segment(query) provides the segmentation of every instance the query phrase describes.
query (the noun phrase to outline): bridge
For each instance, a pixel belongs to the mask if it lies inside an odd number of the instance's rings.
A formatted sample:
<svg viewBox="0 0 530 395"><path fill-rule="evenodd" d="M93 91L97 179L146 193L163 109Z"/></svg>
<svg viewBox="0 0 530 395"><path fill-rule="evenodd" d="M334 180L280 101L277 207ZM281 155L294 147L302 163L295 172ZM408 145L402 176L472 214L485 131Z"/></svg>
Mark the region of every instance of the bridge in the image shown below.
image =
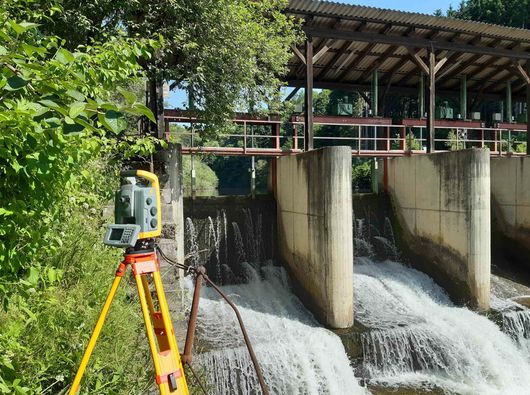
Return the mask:
<svg viewBox="0 0 530 395"><path fill-rule="evenodd" d="M340 126L349 128L348 136L313 136L315 146L342 145L351 146L353 157L391 157L427 153L427 127L423 119L403 119L398 125L389 118L365 118L342 116L313 116L313 125L324 126ZM185 144L182 148L183 154L211 154L225 156L258 156L271 157L291 155L304 151L306 137L304 119L304 115L294 115L284 122L277 116L257 116L240 112L231 120L237 127L238 133L221 134L217 137L223 146L216 146ZM491 127L486 127L483 121L437 120L434 125L435 135L431 152L442 152L452 150L472 148L488 148L492 156L519 155L526 155L518 149L518 145L526 141L526 124L508 123L499 122ZM164 114L164 137L169 141L171 135L175 134L180 138L187 137L190 144L197 140L201 119L188 110L165 109ZM171 133L171 123L189 126L186 132ZM255 131L259 126L259 134Z"/></svg>
<svg viewBox="0 0 530 395"><path fill-rule="evenodd" d="M530 100L530 35L527 30L431 16L314 0L291 0L285 12L301 21L306 38L303 47L293 47L284 83L293 89L285 100L290 100L299 92L304 91L304 108L285 122L274 116L259 117L246 114L235 114L233 121L240 126L237 133L221 136L227 143L219 147L184 146L184 154L203 152L219 155L282 156L310 150L317 146L344 144L351 146L353 155L364 157L385 157L443 151L449 148L489 147L491 155L520 154L523 149L516 146L530 139L530 118L526 115ZM350 93L355 92L364 99L367 117L359 118L348 109L340 116L321 116L314 113L313 89L327 89ZM194 124L201 121L184 110L164 109L158 104L164 100L160 97L150 105L159 118L158 136L168 135L170 122ZM315 127L332 125L348 126L352 129L348 136L315 136ZM390 97L400 97L409 109L401 116L392 115ZM255 126L267 126L269 133L254 133ZM441 109L440 100L450 101L450 108ZM526 144L526 152L530 154L530 144ZM406 139L413 135L415 144Z"/></svg>

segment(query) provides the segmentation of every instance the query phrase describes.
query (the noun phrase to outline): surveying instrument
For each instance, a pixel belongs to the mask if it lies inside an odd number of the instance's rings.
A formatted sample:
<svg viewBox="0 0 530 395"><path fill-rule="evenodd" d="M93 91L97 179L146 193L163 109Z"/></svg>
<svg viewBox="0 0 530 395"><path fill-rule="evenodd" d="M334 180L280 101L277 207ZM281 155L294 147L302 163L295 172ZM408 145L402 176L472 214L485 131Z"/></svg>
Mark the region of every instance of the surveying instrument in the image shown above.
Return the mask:
<svg viewBox="0 0 530 395"><path fill-rule="evenodd" d="M158 259L156 252L155 238L161 235L162 222L161 214L160 190L157 176L149 172L140 170L121 171L122 184L115 197L115 224L108 226L104 240L104 244L125 249L124 258L116 271L115 277L84 354L68 395L79 394L81 380L121 280L130 265L135 279L155 371L155 379L161 395L188 395L189 393L163 287ZM151 295L149 280L152 280L158 303L158 310Z"/></svg>

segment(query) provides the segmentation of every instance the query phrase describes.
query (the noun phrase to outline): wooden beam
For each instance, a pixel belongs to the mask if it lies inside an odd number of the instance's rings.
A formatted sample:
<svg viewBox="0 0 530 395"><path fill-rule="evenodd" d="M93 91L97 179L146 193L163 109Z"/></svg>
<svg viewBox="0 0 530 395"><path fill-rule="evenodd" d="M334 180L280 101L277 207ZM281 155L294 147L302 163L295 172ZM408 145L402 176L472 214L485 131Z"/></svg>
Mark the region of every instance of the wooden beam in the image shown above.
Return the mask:
<svg viewBox="0 0 530 395"><path fill-rule="evenodd" d="M313 57L312 61L314 65L329 49L330 48L326 45L324 45Z"/></svg>
<svg viewBox="0 0 530 395"><path fill-rule="evenodd" d="M304 56L297 47L293 45L292 48L293 53L295 54L304 65L306 64L306 60Z"/></svg>
<svg viewBox="0 0 530 395"><path fill-rule="evenodd" d="M372 74L373 70L378 68L385 63L387 59L391 57L399 48L399 46L390 46L370 67L365 70L358 80L362 82L368 78ZM402 35L406 37L410 35L416 29L413 27L411 27ZM394 70L391 74L395 73ZM392 79L392 75L390 79Z"/></svg>
<svg viewBox="0 0 530 395"><path fill-rule="evenodd" d="M437 75L437 80L448 74L448 73L457 68L461 64L461 60L467 53L454 53L449 56L447 61L452 65L441 73L441 75ZM397 82L406 85L410 80L416 76L416 74L411 74L403 78ZM481 40L481 36L475 36L466 43L470 45L474 45ZM452 42L460 35L454 34L450 40Z"/></svg>
<svg viewBox="0 0 530 395"><path fill-rule="evenodd" d="M433 49L429 54L429 68L428 72L429 80L429 103L428 107L427 130L427 152L430 153L434 152L435 148L435 144L434 140L435 134L435 94L436 78L435 80L436 72L436 57Z"/></svg>
<svg viewBox="0 0 530 395"><path fill-rule="evenodd" d="M314 75L314 78L317 78L319 74L323 71L327 72L327 69L333 66L340 56L351 46L352 42L345 42L339 50L340 54L337 53L336 52L331 61L326 64L324 69L321 68L317 69ZM334 39L328 39L326 40L322 40L320 47L316 50L317 54L321 51L321 49L327 46L331 50L334 42ZM353 30L362 30L366 26L366 22L360 22ZM342 22L342 21L339 17L331 27L333 29L338 28ZM303 70L301 69L297 69L296 73L297 77Z"/></svg>
<svg viewBox="0 0 530 395"><path fill-rule="evenodd" d="M406 56L389 70L382 79L383 81L387 81L392 80L393 76L403 67L408 63L411 62L410 57ZM388 78L387 80L387 76L391 76Z"/></svg>
<svg viewBox="0 0 530 395"><path fill-rule="evenodd" d="M363 81L367 79L367 77L371 75L373 71L374 70L378 68L391 56L398 47L392 46L391 46L374 62L373 62L371 66L365 70L359 78L358 81Z"/></svg>
<svg viewBox="0 0 530 395"><path fill-rule="evenodd" d="M369 52L373 50L378 43L368 43L362 51L356 56L353 53L345 59L337 69L337 72L344 67L350 62L351 58L357 59L361 59L365 57ZM346 69L338 76L337 80L342 81L344 80L350 70ZM392 25L385 25L384 28L377 34L385 34L391 29Z"/></svg>
<svg viewBox="0 0 530 395"><path fill-rule="evenodd" d="M428 66L427 65L419 55L418 52L412 50L408 48L407 49L408 51L411 58L410 58L412 62L416 64L424 73L428 75L430 71Z"/></svg>
<svg viewBox="0 0 530 395"><path fill-rule="evenodd" d="M445 57L441 59L436 63L434 71L435 76L445 64L447 61L447 57Z"/></svg>
<svg viewBox="0 0 530 395"><path fill-rule="evenodd" d="M442 40L434 41L428 39L398 36L381 33L360 32L321 28L317 27L307 27L303 29L309 34L316 37L321 37L363 42L395 45L412 48L430 48L438 50L445 50L457 52L462 52L514 59L521 59L530 60L530 53L501 48L497 48L493 46L480 46L458 43L454 43Z"/></svg>
<svg viewBox="0 0 530 395"><path fill-rule="evenodd" d="M442 72L438 74L437 74L436 78L437 82L439 81L454 70L455 69L460 66L461 62L457 62L448 67ZM450 60L448 57L448 62L450 62Z"/></svg>
<svg viewBox="0 0 530 395"><path fill-rule="evenodd" d="M314 89L323 89L362 92L369 92L371 88L370 84L363 83L335 82L336 81L318 80L314 79ZM388 93L398 96L416 96L418 92L418 88L416 87L397 85L393 84ZM459 90L437 89L437 94L457 99L459 95ZM482 97L486 99L497 100L502 100L504 97L504 91L500 92L492 92L484 93ZM286 81L289 87L305 86L305 78L303 79L291 79ZM513 89L514 100L524 101L526 93L523 94L519 93L517 95ZM478 91L468 89L468 95L474 94Z"/></svg>
<svg viewBox="0 0 530 395"><path fill-rule="evenodd" d="M305 102L304 121L304 136L305 150L309 151L313 149L313 61L312 63L313 55L313 43L312 38L310 35L306 40L306 77L304 101Z"/></svg>
<svg viewBox="0 0 530 395"><path fill-rule="evenodd" d="M341 47L333 56L333 57L326 66L325 68L319 69L315 72L315 78L316 78L322 74L324 78L333 67L336 63L339 58L346 53L346 52L352 44L351 42L345 42Z"/></svg>
<svg viewBox="0 0 530 395"><path fill-rule="evenodd" d="M530 79L529 75L524 69L518 62L514 62L514 65L516 69L519 73L523 80L524 81L528 84L530 85Z"/></svg>
<svg viewBox="0 0 530 395"><path fill-rule="evenodd" d="M301 87L295 87L285 99L284 102L288 102L289 101L299 92L300 88Z"/></svg>

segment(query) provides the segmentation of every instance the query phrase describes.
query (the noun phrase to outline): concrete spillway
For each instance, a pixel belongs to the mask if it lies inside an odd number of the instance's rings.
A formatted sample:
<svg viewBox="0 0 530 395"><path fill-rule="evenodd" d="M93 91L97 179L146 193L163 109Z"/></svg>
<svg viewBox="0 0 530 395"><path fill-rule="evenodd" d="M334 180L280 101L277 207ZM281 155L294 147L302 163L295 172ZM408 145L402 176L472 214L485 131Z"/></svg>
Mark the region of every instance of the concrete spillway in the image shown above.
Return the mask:
<svg viewBox="0 0 530 395"><path fill-rule="evenodd" d="M198 234L190 245L196 252L201 250L200 242L208 244L203 262L241 307L273 393L362 393L383 387L399 387L417 395L432 390L443 393L530 394L529 370L530 309L505 290L500 292L499 280L491 275L490 247L493 227L511 242L510 246L524 245L530 192L525 160L510 158L490 162L486 152L475 150L393 159L377 167L388 173L379 177L392 204L387 215L394 218L395 238L403 250L399 252L386 229L373 230L368 240L356 229L352 219L351 183L346 182L350 164L347 150L330 148L325 151L310 152L299 158L284 158L278 168L275 199L252 201L222 199L204 204L194 200L195 213L201 216L203 223L189 226L188 233L196 228ZM216 393L253 393L257 387L248 357L238 337L238 329L228 308L205 289L202 301L200 363L211 375ZM354 355L346 343L346 351L336 335L324 327L349 327L354 316L360 351ZM236 206L241 214L236 222L217 208ZM287 270L271 264L275 257ZM356 358L350 364L347 353ZM511 187L515 194L505 193Z"/></svg>
<svg viewBox="0 0 530 395"><path fill-rule="evenodd" d="M392 230L375 228L369 221L358 220L355 232L357 246L362 246L371 256L357 256L354 276L356 320L365 328L360 335L362 357L351 363L339 337L319 324L293 292L289 277L283 268L264 258L270 254L254 237L260 233L256 227L260 214L253 213L252 224L234 223L224 232L224 224L233 222L221 212L213 218L205 219L209 226L202 237L195 235L194 240L211 251L212 265L227 265L223 280L226 284L238 272L238 284L224 285L224 289L239 306L272 394L365 394L383 388L406 388L409 394L422 394L433 390L464 394L525 394L530 385L530 377L526 373L530 367L524 336L508 311L504 319L516 326L503 333L501 326L466 308L455 306L444 290L425 274L399 263L375 258L378 248L392 258L400 254L393 245ZM258 394L257 381L232 311L212 290L205 288L202 295L199 321L196 366L200 366L211 380L211 392L218 394ZM224 237L241 237L239 247L243 251L225 250ZM499 292L493 299L498 303L508 303ZM257 263L240 261L242 256L253 256ZM226 253L233 258L227 264L223 259ZM371 233L362 228L373 227ZM369 385L362 388L360 381ZM252 219L245 214L244 221ZM240 228L250 231L241 233Z"/></svg>

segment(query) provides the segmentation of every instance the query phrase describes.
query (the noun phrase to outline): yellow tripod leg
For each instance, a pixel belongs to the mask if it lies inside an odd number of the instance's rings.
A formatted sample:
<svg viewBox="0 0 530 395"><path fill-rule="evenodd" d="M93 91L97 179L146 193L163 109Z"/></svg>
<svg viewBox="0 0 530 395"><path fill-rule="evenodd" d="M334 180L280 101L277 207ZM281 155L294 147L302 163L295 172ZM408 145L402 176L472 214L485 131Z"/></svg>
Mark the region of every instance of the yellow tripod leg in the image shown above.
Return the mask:
<svg viewBox="0 0 530 395"><path fill-rule="evenodd" d="M158 377L161 373L160 362L158 358L158 351L157 346L153 332L151 319L150 312L150 306L152 306L152 301L148 302L146 295L147 290L144 286L144 281L146 281L142 279L143 276L139 274L135 274L135 280L137 285L140 302L143 316L146 328L146 332L151 353L155 370L155 373ZM169 394L169 389L166 382L166 386L159 386L160 391L161 395Z"/></svg>
<svg viewBox="0 0 530 395"><path fill-rule="evenodd" d="M174 333L173 325L171 320L168 306L164 291L159 269L158 271L153 272L153 278L159 304L160 310L170 352L173 360L176 364L181 373L180 377L176 378L177 387L177 391L171 392L171 394L188 395L189 393L186 380L184 375L184 371Z"/></svg>
<svg viewBox="0 0 530 395"><path fill-rule="evenodd" d="M95 326L77 372L68 395L74 395L78 393L80 384L87 365L96 343L101 331L112 302L121 280L121 275L116 275L104 305Z"/></svg>

